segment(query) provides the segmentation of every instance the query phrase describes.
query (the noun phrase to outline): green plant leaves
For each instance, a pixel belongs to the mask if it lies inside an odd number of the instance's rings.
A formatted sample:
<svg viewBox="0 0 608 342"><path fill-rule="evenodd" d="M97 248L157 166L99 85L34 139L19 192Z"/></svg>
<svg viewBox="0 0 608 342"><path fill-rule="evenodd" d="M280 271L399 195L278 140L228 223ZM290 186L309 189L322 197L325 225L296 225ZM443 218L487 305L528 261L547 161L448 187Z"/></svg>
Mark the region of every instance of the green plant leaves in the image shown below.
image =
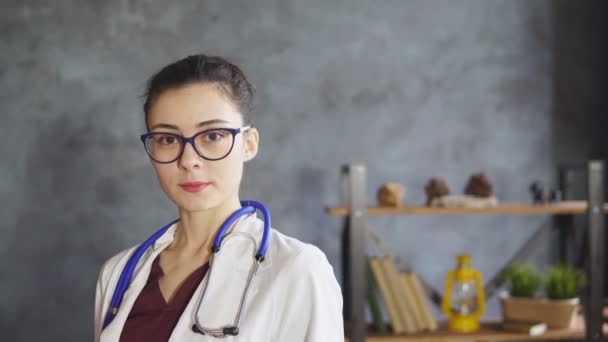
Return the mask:
<svg viewBox="0 0 608 342"><path fill-rule="evenodd" d="M518 263L514 263L507 268L503 274L504 279L507 283L509 288L509 292L512 297L535 297L543 284L543 280L542 276L535 268L530 265Z"/></svg>
<svg viewBox="0 0 608 342"><path fill-rule="evenodd" d="M539 290L543 289L546 298L555 300L576 298L581 290L586 286L586 278L583 272L569 265L554 265L549 267L544 276L531 265L522 263L513 263L502 273L502 279L506 282L509 289L509 293L511 297L535 297L539 294Z"/></svg>
<svg viewBox="0 0 608 342"><path fill-rule="evenodd" d="M545 290L546 296L550 299L569 299L577 297L578 293L586 286L586 279L585 275L582 271L578 270L571 266L567 265L561 265L559 266L550 266L547 272L545 284Z"/></svg>

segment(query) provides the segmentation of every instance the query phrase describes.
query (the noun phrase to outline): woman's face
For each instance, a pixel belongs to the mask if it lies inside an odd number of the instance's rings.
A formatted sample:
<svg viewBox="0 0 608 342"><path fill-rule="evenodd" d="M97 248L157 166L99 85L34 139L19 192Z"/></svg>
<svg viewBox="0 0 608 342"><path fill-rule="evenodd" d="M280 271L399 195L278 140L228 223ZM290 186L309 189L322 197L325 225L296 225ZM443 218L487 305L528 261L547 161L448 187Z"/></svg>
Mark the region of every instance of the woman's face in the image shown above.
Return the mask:
<svg viewBox="0 0 608 342"><path fill-rule="evenodd" d="M257 154L258 140L258 132L252 128L245 132L236 135L232 151L224 159L213 161L206 160L199 156L191 144L186 143L181 158L171 163L163 164L151 160L157 174L161 188L180 209L188 211L199 211L209 209L238 199L238 193L243 170L243 163L253 158ZM244 126L243 118L237 107L226 93L216 83L195 83L165 91L155 100L148 113L148 124L151 132L166 132L179 134L185 137L190 137L202 131L217 128L239 128ZM219 135L210 135L207 140L217 140Z"/></svg>

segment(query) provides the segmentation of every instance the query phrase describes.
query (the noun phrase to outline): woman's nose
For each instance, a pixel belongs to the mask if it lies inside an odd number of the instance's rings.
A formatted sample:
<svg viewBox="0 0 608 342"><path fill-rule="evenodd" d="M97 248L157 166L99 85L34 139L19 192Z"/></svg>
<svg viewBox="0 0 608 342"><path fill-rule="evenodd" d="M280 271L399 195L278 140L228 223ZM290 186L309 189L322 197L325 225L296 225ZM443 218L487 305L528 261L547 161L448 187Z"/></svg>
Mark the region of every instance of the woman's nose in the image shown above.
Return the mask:
<svg viewBox="0 0 608 342"><path fill-rule="evenodd" d="M201 166L203 159L196 151L191 143L185 143L184 149L182 154L178 161L182 167L189 169L193 168L197 168Z"/></svg>

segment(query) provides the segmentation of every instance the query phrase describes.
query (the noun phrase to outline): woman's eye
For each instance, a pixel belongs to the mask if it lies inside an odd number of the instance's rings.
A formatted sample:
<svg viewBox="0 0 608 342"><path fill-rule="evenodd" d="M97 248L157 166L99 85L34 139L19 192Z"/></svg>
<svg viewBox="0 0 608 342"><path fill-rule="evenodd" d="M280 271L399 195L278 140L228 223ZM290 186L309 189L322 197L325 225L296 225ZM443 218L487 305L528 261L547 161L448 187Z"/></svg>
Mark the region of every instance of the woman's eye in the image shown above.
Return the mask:
<svg viewBox="0 0 608 342"><path fill-rule="evenodd" d="M176 138L172 136L162 136L158 138L158 141L162 144L166 145L173 144L176 142Z"/></svg>
<svg viewBox="0 0 608 342"><path fill-rule="evenodd" d="M222 132L210 132L205 135L205 140L210 142L214 142L218 141L223 138L224 134L223 136Z"/></svg>

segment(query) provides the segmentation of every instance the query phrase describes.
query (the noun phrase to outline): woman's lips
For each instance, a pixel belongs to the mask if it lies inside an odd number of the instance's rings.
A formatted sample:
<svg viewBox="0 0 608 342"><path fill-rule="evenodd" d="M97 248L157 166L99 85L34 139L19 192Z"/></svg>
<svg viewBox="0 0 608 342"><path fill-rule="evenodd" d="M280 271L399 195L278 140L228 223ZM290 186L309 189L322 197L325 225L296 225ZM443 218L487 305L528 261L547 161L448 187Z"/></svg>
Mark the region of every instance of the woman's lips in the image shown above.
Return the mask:
<svg viewBox="0 0 608 342"><path fill-rule="evenodd" d="M199 192L205 189L210 183L198 182L185 182L187 183L182 183L178 185L184 190L188 192Z"/></svg>

